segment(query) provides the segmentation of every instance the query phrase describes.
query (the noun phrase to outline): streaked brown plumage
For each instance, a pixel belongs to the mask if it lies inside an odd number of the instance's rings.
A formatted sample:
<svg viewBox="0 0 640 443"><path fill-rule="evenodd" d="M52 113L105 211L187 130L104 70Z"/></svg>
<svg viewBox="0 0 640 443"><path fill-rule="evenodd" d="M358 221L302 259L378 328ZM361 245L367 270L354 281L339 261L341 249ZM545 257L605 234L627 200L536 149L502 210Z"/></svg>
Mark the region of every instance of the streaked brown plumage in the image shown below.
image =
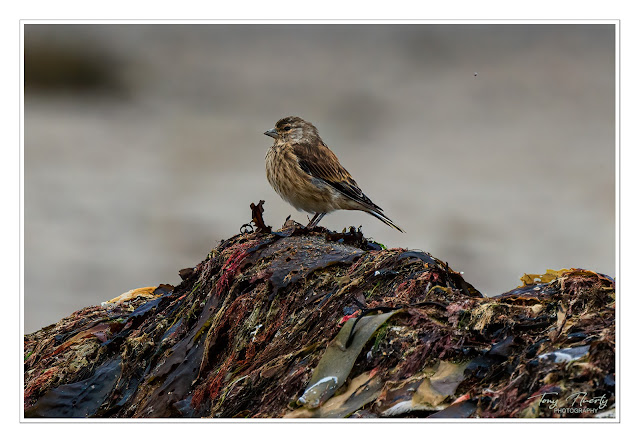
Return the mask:
<svg viewBox="0 0 640 443"><path fill-rule="evenodd" d="M291 116L279 120L273 128L264 133L275 139L273 146L268 151L266 157L266 172L268 181L279 195L297 209L316 214L307 227L314 227L326 213L341 209L348 210L360 210L368 213L401 232L405 232L382 213L382 209L371 201L362 191L346 169L342 166L335 155L321 139L315 126L298 117Z"/></svg>

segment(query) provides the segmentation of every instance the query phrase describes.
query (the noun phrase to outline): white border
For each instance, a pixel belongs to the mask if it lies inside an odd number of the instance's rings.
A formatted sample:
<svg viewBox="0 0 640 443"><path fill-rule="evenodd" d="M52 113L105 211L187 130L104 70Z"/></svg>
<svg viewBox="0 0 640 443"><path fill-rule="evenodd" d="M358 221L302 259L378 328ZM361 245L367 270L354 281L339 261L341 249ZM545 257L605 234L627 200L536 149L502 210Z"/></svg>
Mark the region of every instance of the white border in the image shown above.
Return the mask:
<svg viewBox="0 0 640 443"><path fill-rule="evenodd" d="M312 24L329 24L333 23L346 24L356 23L363 24L506 24L616 24L616 201L616 276L618 286L620 281L620 143L620 99L620 24L618 20L571 20L557 19L535 20L506 20L502 19L480 20L416 20L412 19L402 20L394 19L390 20L378 19L356 20L347 19L313 20L280 19L276 20L252 19L212 20L136 20L87 20L77 19L52 20L30 19L20 21L20 53L23 53L24 24L48 23L93 24L175 24L179 23L196 24L289 24L293 23ZM24 233L22 229L24 217L24 144L23 140L24 128L24 97L20 92L20 195L20 330L23 337L24 296L23 292L24 272L23 246L24 242ZM26 423L89 423L122 422L123 419L26 419ZM300 423L304 422L317 423L345 423L345 419L317 419L311 420L289 419L249 419L250 422L265 423ZM391 422L408 424L446 422L451 423L451 420L423 419L378 419L372 420L361 419L347 422L354 423ZM541 419L467 419L454 422L506 423L540 423ZM203 419L124 419L128 423L147 423L151 422L178 423L202 423ZM620 410L616 419L553 419L554 423L620 422ZM616 357L617 378L616 389L616 404L620 407L620 354L619 348ZM246 423L248 419L216 419L215 423ZM23 60L21 56L20 63L20 90L23 91ZM20 405L22 405L22 387L24 383L24 375L20 369L21 384L20 389ZM620 344L619 321L616 333L616 343L618 349ZM620 320L619 301L616 305L616 319ZM22 342L21 344L20 360L22 360ZM25 420L22 411L20 419Z"/></svg>

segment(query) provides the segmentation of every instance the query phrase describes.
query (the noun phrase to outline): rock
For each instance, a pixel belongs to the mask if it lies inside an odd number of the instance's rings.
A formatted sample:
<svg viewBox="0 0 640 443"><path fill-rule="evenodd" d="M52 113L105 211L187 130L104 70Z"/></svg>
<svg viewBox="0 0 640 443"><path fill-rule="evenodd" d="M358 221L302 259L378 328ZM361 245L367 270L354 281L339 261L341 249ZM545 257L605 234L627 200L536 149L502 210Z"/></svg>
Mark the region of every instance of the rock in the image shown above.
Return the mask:
<svg viewBox="0 0 640 443"><path fill-rule="evenodd" d="M353 228L339 235L318 227L310 231L290 224L286 229L270 232L264 228L238 235L221 243L174 288L168 285L148 288L75 313L46 328L24 337L25 417L423 417L587 417L615 415L615 283L611 278L591 271L572 269L523 276L524 285L497 297L484 297L444 262L424 252L384 248Z"/></svg>

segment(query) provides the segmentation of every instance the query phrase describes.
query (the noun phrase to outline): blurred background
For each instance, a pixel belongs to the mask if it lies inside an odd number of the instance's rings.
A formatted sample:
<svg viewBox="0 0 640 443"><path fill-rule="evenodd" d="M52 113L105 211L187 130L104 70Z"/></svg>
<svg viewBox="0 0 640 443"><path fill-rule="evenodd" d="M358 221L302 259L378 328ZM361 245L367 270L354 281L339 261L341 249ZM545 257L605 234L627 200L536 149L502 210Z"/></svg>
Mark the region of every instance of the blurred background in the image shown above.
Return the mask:
<svg viewBox="0 0 640 443"><path fill-rule="evenodd" d="M342 211L325 216L321 224L336 231L353 224L386 246L426 250L446 262L485 295L495 295L518 286L523 273L543 273L547 268L582 267L615 276L615 25L582 24L534 25L407 24L283 25L118 25L28 24L24 26L25 69L24 126L24 333L32 332L86 306L94 305L137 287L179 283L178 269L197 265L220 241L238 233L241 225L250 221L250 203L265 199L265 221L278 229L289 214L303 224L308 219L280 199L265 180L264 157L273 140L262 134L284 116L297 115L317 125L321 135L364 190L407 234L399 233L365 213Z"/></svg>

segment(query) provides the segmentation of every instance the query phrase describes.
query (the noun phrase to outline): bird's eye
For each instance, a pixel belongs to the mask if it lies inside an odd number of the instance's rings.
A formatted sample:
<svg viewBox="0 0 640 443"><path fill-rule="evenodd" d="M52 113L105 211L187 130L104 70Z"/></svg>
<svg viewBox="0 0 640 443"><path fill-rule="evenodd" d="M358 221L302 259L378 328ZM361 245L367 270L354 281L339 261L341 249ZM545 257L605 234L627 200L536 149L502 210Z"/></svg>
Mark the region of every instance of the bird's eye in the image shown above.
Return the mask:
<svg viewBox="0 0 640 443"><path fill-rule="evenodd" d="M283 128L285 131L289 131L291 128L290 126L286 126Z"/></svg>

